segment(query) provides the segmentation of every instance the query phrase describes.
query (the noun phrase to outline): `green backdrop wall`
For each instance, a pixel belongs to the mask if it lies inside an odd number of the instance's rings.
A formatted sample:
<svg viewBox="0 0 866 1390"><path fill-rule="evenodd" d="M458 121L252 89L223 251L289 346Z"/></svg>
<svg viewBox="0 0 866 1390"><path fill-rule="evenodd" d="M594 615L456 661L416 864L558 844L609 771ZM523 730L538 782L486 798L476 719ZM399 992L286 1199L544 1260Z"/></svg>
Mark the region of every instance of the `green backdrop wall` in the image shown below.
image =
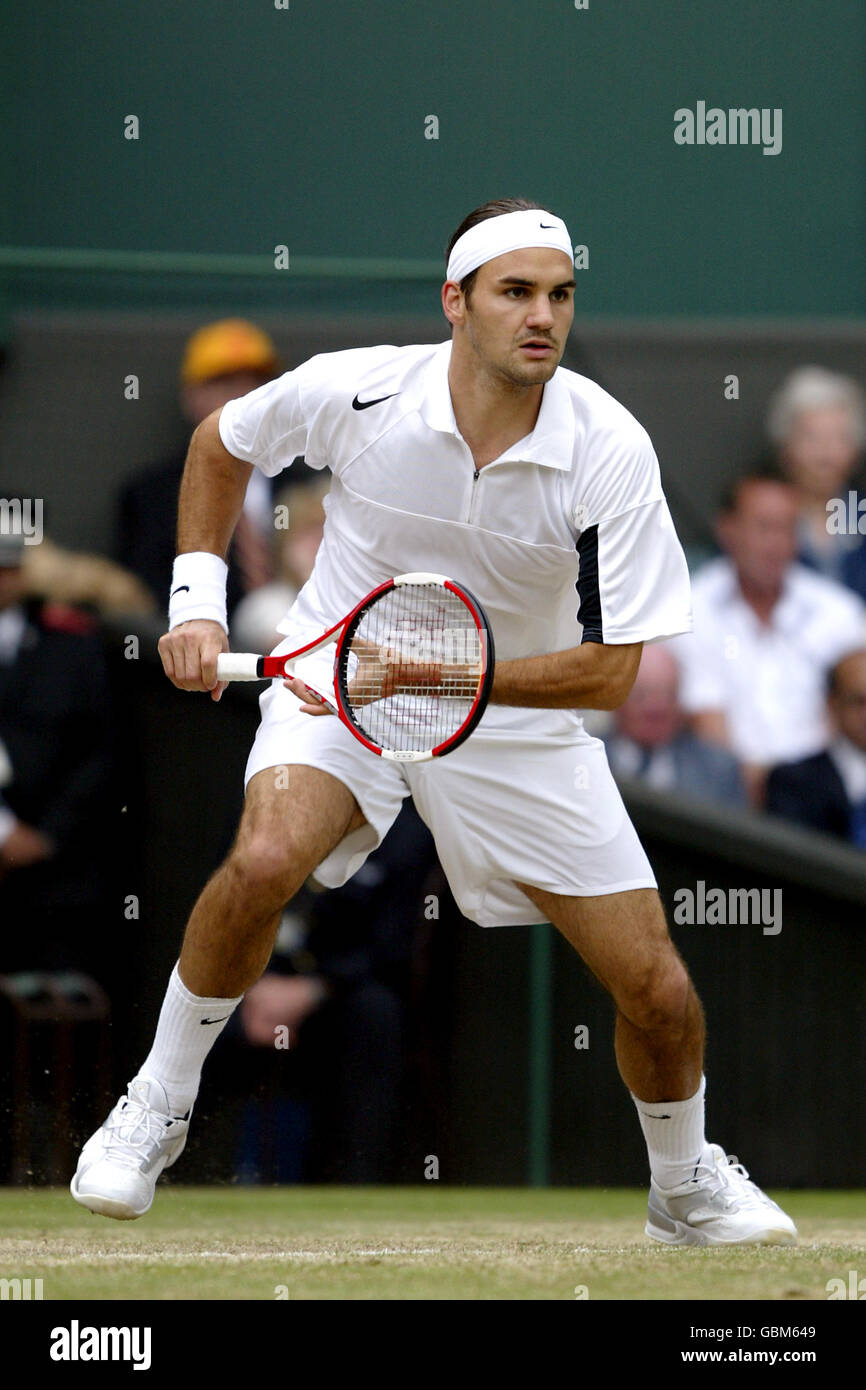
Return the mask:
<svg viewBox="0 0 866 1390"><path fill-rule="evenodd" d="M104 0L20 6L4 43L7 73L0 87L0 115L4 131L0 242L9 247L268 255L285 243L292 258L389 258L434 263L455 224L484 198L520 191L548 203L566 218L575 241L589 246L590 266L579 276L579 311L596 315L859 314L866 310L862 249L866 236L862 173L866 151L866 8L861 0L656 0L590 0L583 10L568 0L291 0L211 0L205 5L159 0L119 5ZM702 101L709 106L782 109L783 146L775 157L754 146L678 146L674 140L674 111ZM79 268L59 277L6 253L7 293L14 302L122 302L141 294L139 282ZM255 284L246 297L279 308L317 301L322 286L290 269ZM157 303L208 299L208 283L168 273L147 278L147 294ZM397 296L401 310L429 306L430 285L416 282ZM395 292L387 280L366 291L362 306L386 309ZM340 307L351 307L359 290L352 278L339 288ZM124 139L124 119L132 113L140 120L139 140ZM425 139L425 117L438 117L438 139Z"/></svg>

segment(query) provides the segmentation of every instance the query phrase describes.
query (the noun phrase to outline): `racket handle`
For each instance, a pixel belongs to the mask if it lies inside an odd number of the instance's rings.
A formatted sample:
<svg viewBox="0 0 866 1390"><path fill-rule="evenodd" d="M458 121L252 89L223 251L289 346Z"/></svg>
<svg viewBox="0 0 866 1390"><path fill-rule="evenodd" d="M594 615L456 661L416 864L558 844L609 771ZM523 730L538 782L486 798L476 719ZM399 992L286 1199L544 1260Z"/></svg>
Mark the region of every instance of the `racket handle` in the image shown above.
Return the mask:
<svg viewBox="0 0 866 1390"><path fill-rule="evenodd" d="M256 654L246 653L225 652L219 655L217 661L217 681L252 681L265 679L263 668L264 658Z"/></svg>

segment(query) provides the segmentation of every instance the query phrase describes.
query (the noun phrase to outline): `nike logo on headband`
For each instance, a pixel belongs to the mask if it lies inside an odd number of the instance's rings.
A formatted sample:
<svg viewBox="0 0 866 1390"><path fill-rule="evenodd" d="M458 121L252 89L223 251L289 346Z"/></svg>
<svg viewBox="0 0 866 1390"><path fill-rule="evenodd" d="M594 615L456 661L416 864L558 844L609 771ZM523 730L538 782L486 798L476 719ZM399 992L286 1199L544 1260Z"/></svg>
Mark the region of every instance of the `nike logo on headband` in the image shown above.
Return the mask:
<svg viewBox="0 0 866 1390"><path fill-rule="evenodd" d="M544 229L555 229L558 224L549 224L539 223L539 226Z"/></svg>
<svg viewBox="0 0 866 1390"><path fill-rule="evenodd" d="M352 401L352 408L359 411L369 408L391 398L398 393L389 393L391 394L378 398L361 402L357 394Z"/></svg>

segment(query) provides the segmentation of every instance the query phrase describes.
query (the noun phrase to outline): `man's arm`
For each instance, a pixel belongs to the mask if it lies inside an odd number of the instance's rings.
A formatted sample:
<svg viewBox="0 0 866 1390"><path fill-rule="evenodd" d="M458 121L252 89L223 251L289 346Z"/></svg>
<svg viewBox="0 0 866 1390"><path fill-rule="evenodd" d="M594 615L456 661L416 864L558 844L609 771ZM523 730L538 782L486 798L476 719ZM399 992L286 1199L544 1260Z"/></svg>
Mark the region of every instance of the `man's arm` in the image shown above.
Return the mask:
<svg viewBox="0 0 866 1390"><path fill-rule="evenodd" d="M179 554L208 550L225 561L231 539L241 514L252 465L236 458L226 450L219 433L218 422L221 411L217 410L205 419L193 433L186 461L180 492L178 512L177 549Z"/></svg>
<svg viewBox="0 0 866 1390"><path fill-rule="evenodd" d="M223 445L218 426L220 411L215 411L196 428L191 440L180 490L177 537L179 555L207 552L224 561L242 510L252 465L234 457ZM218 700L226 686L216 680L217 655L228 649L228 637L221 624L209 618L194 618L177 625L160 639L158 648L166 675L181 690L210 691L213 699Z"/></svg>
<svg viewBox="0 0 866 1390"><path fill-rule="evenodd" d="M623 703L632 688L639 667L643 643L612 645L588 642L578 647L547 655L496 662L490 702L495 704L539 708L595 709L616 709ZM301 702L302 712L322 717L332 712L327 706L311 703L307 689L298 678L286 678L283 683ZM428 665L424 667L425 675L430 669Z"/></svg>
<svg viewBox="0 0 866 1390"><path fill-rule="evenodd" d="M524 707L614 710L622 704L630 692L639 668L643 643L610 645L594 642L587 642L578 647L547 655L497 662L490 699L493 704Z"/></svg>

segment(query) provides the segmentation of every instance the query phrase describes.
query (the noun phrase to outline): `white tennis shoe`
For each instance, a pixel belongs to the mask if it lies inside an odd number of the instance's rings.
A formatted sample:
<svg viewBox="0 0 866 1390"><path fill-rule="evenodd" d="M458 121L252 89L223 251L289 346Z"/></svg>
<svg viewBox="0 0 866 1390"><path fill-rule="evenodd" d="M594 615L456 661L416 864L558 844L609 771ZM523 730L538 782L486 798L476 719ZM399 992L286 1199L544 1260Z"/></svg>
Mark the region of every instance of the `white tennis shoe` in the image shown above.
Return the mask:
<svg viewBox="0 0 866 1390"><path fill-rule="evenodd" d="M672 1189L662 1189L651 1180L646 1234L657 1240L673 1245L715 1246L749 1244L794 1244L798 1234L793 1221L749 1179L747 1170L733 1157L729 1157L719 1145L707 1145L692 1179Z"/></svg>
<svg viewBox="0 0 866 1390"><path fill-rule="evenodd" d="M179 1158L186 1143L189 1126L189 1114L183 1118L171 1116L167 1096L162 1086L154 1079L140 1075L129 1083L127 1094L118 1101L104 1124L84 1145L70 1188L73 1198L92 1212L122 1220L134 1219L146 1213L152 1204L158 1177Z"/></svg>

